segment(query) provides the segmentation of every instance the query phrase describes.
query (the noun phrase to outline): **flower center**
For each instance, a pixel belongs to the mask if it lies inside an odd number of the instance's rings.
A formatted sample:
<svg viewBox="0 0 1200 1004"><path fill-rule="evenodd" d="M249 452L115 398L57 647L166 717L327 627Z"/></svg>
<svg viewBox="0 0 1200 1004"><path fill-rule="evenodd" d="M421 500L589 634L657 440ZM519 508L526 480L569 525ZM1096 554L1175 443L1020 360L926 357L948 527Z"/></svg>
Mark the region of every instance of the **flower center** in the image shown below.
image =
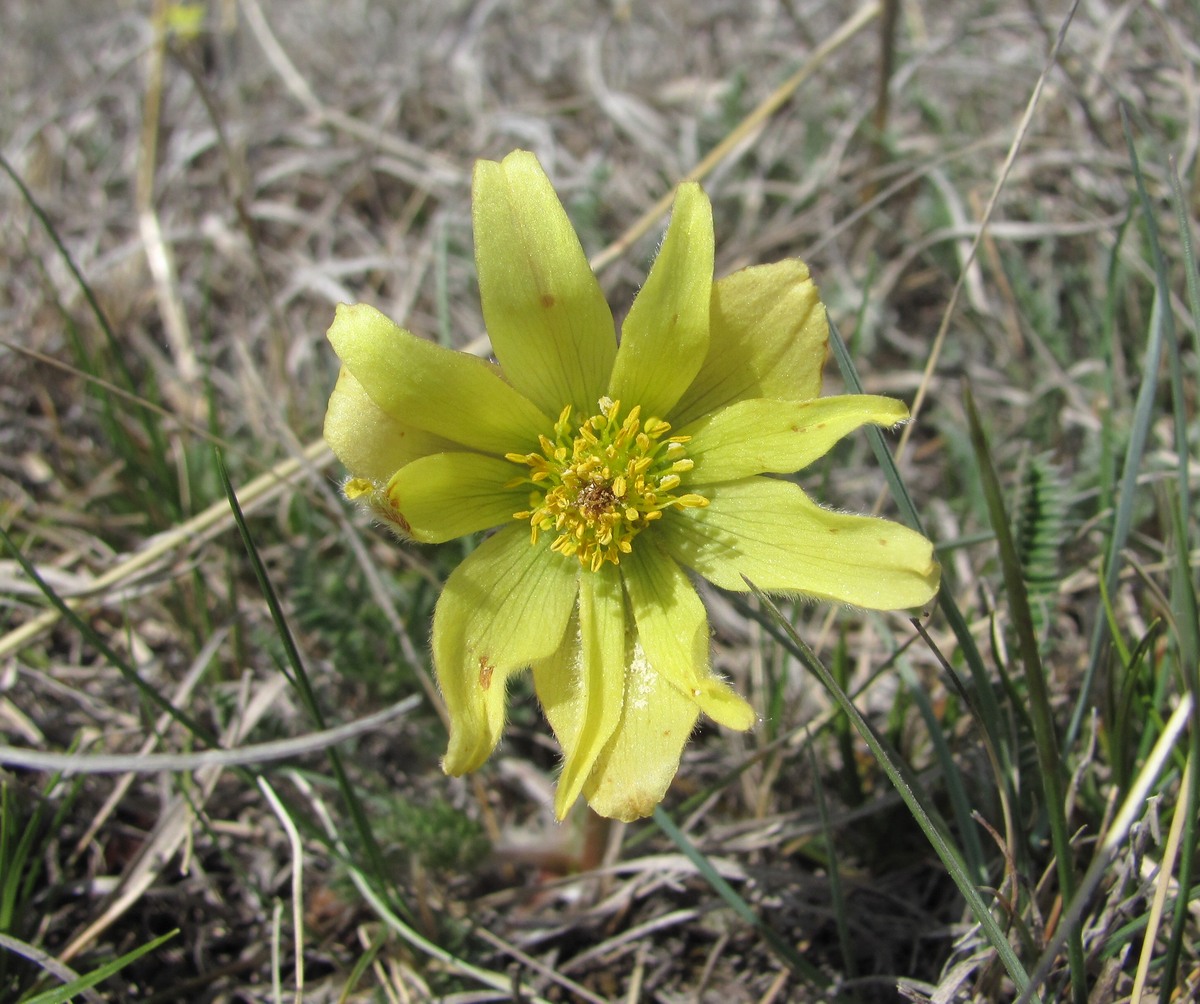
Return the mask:
<svg viewBox="0 0 1200 1004"><path fill-rule="evenodd" d="M680 476L694 466L685 455L686 436L666 437L671 425L658 418L640 419L640 406L633 407L622 421L619 417L620 402L604 397L599 402L600 413L578 424L571 420L571 406L565 407L554 426L553 437L539 436L540 453L506 454L506 460L528 467L531 472L509 483L509 487L530 484L529 509L514 513L514 518L531 522L531 544L536 544L541 533L556 533L551 549L567 556L575 555L585 569L596 571L607 561L617 565L621 555L632 552L632 539L670 508L705 507L709 500L698 494L673 494L681 482Z"/></svg>

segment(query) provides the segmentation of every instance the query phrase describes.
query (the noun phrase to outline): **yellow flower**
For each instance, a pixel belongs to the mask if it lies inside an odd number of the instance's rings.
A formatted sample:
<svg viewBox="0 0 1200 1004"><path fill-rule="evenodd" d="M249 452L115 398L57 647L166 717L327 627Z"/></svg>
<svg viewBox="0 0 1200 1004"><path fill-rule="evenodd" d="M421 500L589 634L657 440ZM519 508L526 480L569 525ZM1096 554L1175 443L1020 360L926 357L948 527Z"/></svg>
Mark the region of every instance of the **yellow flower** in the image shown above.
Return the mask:
<svg viewBox="0 0 1200 1004"><path fill-rule="evenodd" d="M534 155L518 150L499 162L477 162L472 182L475 249L484 319L499 366L416 338L367 305L339 306L328 336L343 365L326 414L325 438L351 474L344 490L407 538L429 543L494 529L448 578L433 623L433 658L452 724L443 769L456 776L481 766L502 736L508 677L532 665L534 688L565 755L554 808L561 819L582 792L596 812L626 821L649 814L665 794L700 711L724 726L744 731L754 723L754 710L710 669L708 618L685 568L724 589L746 590L743 575L765 590L822 598L877 610L924 605L936 591L940 571L926 538L894 522L821 509L793 482L769 475L797 472L862 424L895 425L909 414L902 402L870 395L818 398L828 330L822 305L804 264L793 260L743 270L713 282L713 220L708 199L696 184L680 185L663 245L616 338L612 316L567 216Z"/></svg>
<svg viewBox="0 0 1200 1004"><path fill-rule="evenodd" d="M164 18L166 29L184 42L192 42L199 38L203 31L205 16L205 6L201 3L191 3L185 2L173 3L166 6Z"/></svg>

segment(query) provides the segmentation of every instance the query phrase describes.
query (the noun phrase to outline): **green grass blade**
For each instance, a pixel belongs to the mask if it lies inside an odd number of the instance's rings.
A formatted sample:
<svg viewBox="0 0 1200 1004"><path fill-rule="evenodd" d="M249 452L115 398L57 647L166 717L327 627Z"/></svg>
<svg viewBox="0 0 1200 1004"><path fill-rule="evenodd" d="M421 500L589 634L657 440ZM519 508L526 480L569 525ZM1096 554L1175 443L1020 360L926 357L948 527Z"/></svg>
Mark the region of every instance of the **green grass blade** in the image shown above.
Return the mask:
<svg viewBox="0 0 1200 1004"><path fill-rule="evenodd" d="M387 943L387 938L379 937L367 946L367 950L358 957L346 978L337 1000L336 1004L347 1004L362 978L372 966Z"/></svg>
<svg viewBox="0 0 1200 1004"><path fill-rule="evenodd" d="M966 902L969 909L1019 990L1025 991L1029 983L1028 975L970 875L961 853L949 838L944 828L935 821L936 814L918 796L916 786L897 760L893 758L829 671L803 641L770 598L753 584L748 582L750 588L788 638L789 649L817 677L851 721L924 833Z"/></svg>
<svg viewBox="0 0 1200 1004"><path fill-rule="evenodd" d="M1171 936L1163 966L1161 1002L1168 1002L1175 987L1175 978L1183 951L1189 911L1196 897L1182 892L1193 888L1198 848L1200 844L1200 743L1200 724L1196 721L1200 700L1200 683L1194 670L1190 675L1189 686L1193 696L1193 720L1190 737L1190 762L1194 766L1188 775L1189 781L1182 805L1175 808L1177 812L1184 812L1184 827L1178 884L1181 893L1176 899L1172 924Z"/></svg>
<svg viewBox="0 0 1200 1004"><path fill-rule="evenodd" d="M826 856L826 873L829 881L830 903L834 917L845 976L848 980L854 980L858 973L848 918L846 899L843 890L837 844L831 825L820 769L810 733L806 745L809 753L814 791Z"/></svg>
<svg viewBox="0 0 1200 1004"><path fill-rule="evenodd" d="M179 929L175 929L133 950L79 978L61 986L22 1000L19 1004L62 1004L71 1000L81 992L94 986L118 972L133 962L152 951L179 934Z"/></svg>
<svg viewBox="0 0 1200 1004"><path fill-rule="evenodd" d="M1173 514L1176 559L1174 567L1173 606L1183 664L1188 674L1200 664L1200 619L1197 615L1197 600L1190 565L1191 536L1189 521L1191 517L1189 468L1191 448L1187 440L1188 425L1187 400L1183 387L1178 343L1172 336L1172 383L1176 448L1180 461L1176 479L1178 498ZM1183 271L1185 275L1194 336L1200 349L1200 281L1186 202L1177 172L1171 163L1172 198L1178 221ZM1159 280L1164 296L1169 292L1160 249L1156 259L1156 274L1162 270ZM1194 682L1189 675L1189 686Z"/></svg>
<svg viewBox="0 0 1200 1004"><path fill-rule="evenodd" d="M89 283L78 266L51 219L20 176L5 157L0 153L0 166L20 192L22 199L37 218L84 297L91 313L104 336L108 350L106 361L115 364L120 385L127 392L136 392L138 397L148 397L153 385L138 381L130 370L123 351L123 347ZM159 459L169 455L162 429L145 408L138 408L137 412L139 423L150 444L138 454L143 463L150 460L152 476L170 475L170 467ZM103 407L113 416L113 400L104 390L103 381L92 385L102 395ZM60 303L59 309L63 316L64 328L70 336L74 334L74 322ZM77 349L82 349L82 343L77 340ZM151 406L157 405L157 401L150 401ZM87 366L89 372L95 367Z"/></svg>
<svg viewBox="0 0 1200 1004"><path fill-rule="evenodd" d="M771 949L791 969L815 987L823 988L829 985L829 979L814 966L797 953L795 949L772 928L762 920L738 893L716 870L705 854L699 850L677 826L660 805L655 808L652 818L660 828L695 866L712 888L739 917L758 931Z"/></svg>
<svg viewBox="0 0 1200 1004"><path fill-rule="evenodd" d="M901 478L897 467L879 430L869 426L866 431L874 434L867 436L873 451L886 479L892 496L899 508L904 521L918 531L924 532L916 507ZM834 322L829 319L830 346L838 363L840 371L849 393L860 394L865 393L846 344Z"/></svg>
<svg viewBox="0 0 1200 1004"><path fill-rule="evenodd" d="M1188 213L1188 200L1183 190L1176 166L1172 157L1169 171L1172 188L1172 202L1177 216L1182 259L1189 306L1191 314L1193 339L1196 343L1194 347L1194 357L1197 367L1200 368L1200 278L1198 274L1191 220Z"/></svg>
<svg viewBox="0 0 1200 1004"><path fill-rule="evenodd" d="M12 783L4 779L0 784L0 891L0 933L14 932L17 916L16 905L22 901L23 878L31 872L36 873L41 863L31 853L31 848L40 828L43 811L41 803L37 801L26 819L20 820Z"/></svg>
<svg viewBox="0 0 1200 1004"><path fill-rule="evenodd" d="M217 738L196 720L173 704L143 679L137 671L101 638L91 625L76 613L43 578L1 524L0 540L12 554L24 573L39 589L45 597L80 634L90 644L132 685L146 698L165 712L175 721L187 729L197 738L214 748L220 745Z"/></svg>
<svg viewBox="0 0 1200 1004"><path fill-rule="evenodd" d="M1147 343L1142 366L1142 382L1137 394L1129 440L1124 459L1116 510L1105 563L1109 593L1115 595L1122 565L1122 554L1132 529L1133 506L1137 493L1137 480L1155 411L1161 361L1168 337L1170 306L1165 300L1166 287L1158 280L1152 307ZM1098 669L1103 646L1108 636L1107 622L1102 618L1097 620L1091 641L1088 663L1065 738L1067 746L1074 744L1091 704L1091 692ZM1149 227L1154 228L1153 216L1128 127L1125 109L1122 104L1121 113L1135 178Z"/></svg>
<svg viewBox="0 0 1200 1004"><path fill-rule="evenodd" d="M1189 782L1180 807L1175 810L1185 812L1178 884L1179 890L1191 890L1194 879L1200 832L1197 816L1200 812L1200 635L1200 618L1190 560L1191 540L1188 521L1191 513L1187 500L1187 451L1181 454L1181 467L1178 473L1179 493L1172 510L1175 559L1172 571L1172 613L1177 632L1184 683L1193 700L1193 718L1190 739L1190 758L1193 768L1188 774ZM1177 171L1171 163L1172 198L1179 225L1181 249L1194 334L1200 348L1200 285L1187 205ZM1160 1004L1166 1004L1173 990L1182 953L1190 898L1182 893L1176 899L1170 937L1162 971ZM1176 431L1186 430L1186 415L1180 415L1185 403L1181 396L1175 396Z"/></svg>
<svg viewBox="0 0 1200 1004"><path fill-rule="evenodd" d="M1011 731L1003 726L1004 718L987 668L973 634L954 597L944 580L936 601L954 634L971 675L973 686L971 706L979 717L981 726L989 737L999 762L998 782L1003 786L1002 798L1010 805L1018 804L1013 779L1016 773L1014 765L1016 758L1007 739ZM893 498L907 524L920 532L924 532L918 513L880 430L871 426L864 431L887 481ZM836 324L829 322L831 347L848 390L853 393L863 393L863 388L846 345Z"/></svg>
<svg viewBox="0 0 1200 1004"><path fill-rule="evenodd" d="M290 678L302 701L317 727L323 730L327 725L293 636L248 527L222 458L217 452L216 465L242 541L290 667ZM396 910L410 919L407 907L401 900L393 883L389 881L384 859L360 800L343 766L340 756L335 748L329 747L326 752L336 784L351 816L374 877L380 888L387 891Z"/></svg>
<svg viewBox="0 0 1200 1004"><path fill-rule="evenodd" d="M1148 194L1129 123L1127 110L1122 102L1120 106L1122 128L1126 142L1147 237L1155 279L1155 302L1160 314L1162 343L1168 354L1170 364L1168 368L1174 412L1174 437L1179 464L1177 481L1179 485L1184 513L1190 512L1190 491L1188 478L1189 448L1187 433L1186 401L1182 380L1182 371L1174 323L1174 313L1170 305L1170 288L1155 215L1155 208Z"/></svg>
<svg viewBox="0 0 1200 1004"><path fill-rule="evenodd" d="M1096 889L1111 875L1111 867L1117 850L1126 841L1135 822L1146 814L1148 797L1171 757L1173 747L1194 711L1194 703L1189 693L1172 713L1150 755L1142 766L1135 781L1105 833L1072 900L1066 904L1055 932L1050 936L1029 983L1014 1004L1029 1004L1036 999L1033 994L1050 972L1069 932L1077 928Z"/></svg>
<svg viewBox="0 0 1200 1004"><path fill-rule="evenodd" d="M944 588L938 594L938 605L949 622L971 671L973 680L978 690L979 707L989 734L995 736L1001 735L1000 726L1001 715L983 660L973 636L950 591ZM915 505L900 475L899 470L880 430L873 426L863 430L888 484L890 492L906 524L924 534L924 529ZM829 321L830 345L848 390L856 394L865 393L846 344L833 320Z"/></svg>
<svg viewBox="0 0 1200 1004"><path fill-rule="evenodd" d="M22 199L35 215L58 252L84 296L95 319L112 347L118 346L118 341L110 323L91 287L78 267L45 210L35 198L21 177L4 156L0 153L0 167L9 177L21 194ZM127 369L122 373L132 385L134 379ZM116 353L123 367L123 357Z"/></svg>
<svg viewBox="0 0 1200 1004"><path fill-rule="evenodd" d="M1055 729L1049 691L1026 587L1026 578L1017 553L997 474L969 386L964 387L964 404L983 491L999 552L1011 620L1016 631L1030 703L1030 713L1061 893L1064 903L1072 898L1076 887L1073 854L1066 818L1066 782ZM1087 1001L1086 966L1081 934L1077 929L1067 938L1074 998L1077 1004Z"/></svg>
<svg viewBox="0 0 1200 1004"><path fill-rule="evenodd" d="M926 730L942 773L958 830L961 835L966 863L976 882L984 883L987 876L987 868L977 825L972 817L972 809L962 773L944 736L942 725L938 720L929 697L916 675L907 663L901 660L897 662L897 671L916 703L918 711L926 725Z"/></svg>

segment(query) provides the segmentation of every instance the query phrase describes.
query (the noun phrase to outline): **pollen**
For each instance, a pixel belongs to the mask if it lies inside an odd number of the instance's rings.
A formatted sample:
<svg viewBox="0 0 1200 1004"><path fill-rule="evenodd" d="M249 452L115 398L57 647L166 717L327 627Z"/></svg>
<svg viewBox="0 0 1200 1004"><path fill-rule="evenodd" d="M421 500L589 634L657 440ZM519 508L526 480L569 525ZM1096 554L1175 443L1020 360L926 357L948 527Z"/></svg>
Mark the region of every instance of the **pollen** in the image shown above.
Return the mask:
<svg viewBox="0 0 1200 1004"><path fill-rule="evenodd" d="M564 408L553 428L553 435L539 437L540 452L506 454L506 459L527 469L509 485L527 485L530 489L528 508L514 514L514 518L531 524L531 545L553 534L550 550L577 558L584 570L597 571L607 562L618 564L622 555L631 553L633 539L670 509L707 507L708 499L695 493L676 493L694 464L686 456L687 436L668 436L671 426L660 418L641 419L639 406L632 407L622 419L620 402L601 397L598 413L580 422L573 420L570 406Z"/></svg>

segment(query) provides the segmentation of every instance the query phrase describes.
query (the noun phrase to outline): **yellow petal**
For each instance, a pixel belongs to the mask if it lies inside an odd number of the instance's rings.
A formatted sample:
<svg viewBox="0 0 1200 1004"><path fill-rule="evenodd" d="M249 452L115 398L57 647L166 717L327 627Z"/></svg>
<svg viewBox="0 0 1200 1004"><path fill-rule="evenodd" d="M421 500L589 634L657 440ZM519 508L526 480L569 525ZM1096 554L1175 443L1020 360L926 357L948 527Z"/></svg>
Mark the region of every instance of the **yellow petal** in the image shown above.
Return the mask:
<svg viewBox="0 0 1200 1004"><path fill-rule="evenodd" d="M511 522L514 512L525 506L525 490L506 488L516 469L512 463L477 453L449 452L423 457L401 468L388 482L385 496L391 511L402 520L408 534L415 540L428 543L438 543Z"/></svg>
<svg viewBox="0 0 1200 1004"><path fill-rule="evenodd" d="M565 637L563 645L550 659L534 664L534 686L564 754L563 772L559 780L555 802L556 817L561 820L577 799L595 762L620 720L624 688L626 645L624 603L619 574L613 565L604 565L599 571L581 576L576 638Z"/></svg>
<svg viewBox="0 0 1200 1004"><path fill-rule="evenodd" d="M928 539L894 521L837 513L818 507L796 485L766 476L707 486L708 507L675 511L654 530L671 555L723 589L746 591L744 576L766 591L803 594L879 610L911 608L925 604L936 594L941 572Z"/></svg>
<svg viewBox="0 0 1200 1004"><path fill-rule="evenodd" d="M699 712L696 704L670 684L651 664L640 647L636 645L625 673L625 692L621 719L608 743L594 765L584 787L584 793L590 806L600 815L631 822L650 814L664 796L677 770L683 749L694 727Z"/></svg>
<svg viewBox="0 0 1200 1004"><path fill-rule="evenodd" d="M640 404L643 417L664 417L684 393L701 365L708 345L709 311L712 286L714 243L711 207L702 189L694 183L684 183L677 189L670 223L658 256L622 327L622 337L607 395L629 407Z"/></svg>
<svg viewBox="0 0 1200 1004"><path fill-rule="evenodd" d="M340 304L327 336L341 360L378 408L394 419L474 449L499 454L536 445L538 435L553 424L536 406L507 383L484 360L444 348L411 335L370 306Z"/></svg>
<svg viewBox="0 0 1200 1004"><path fill-rule="evenodd" d="M505 718L505 692L508 676L557 650L575 603L579 570L578 562L530 545L526 527L514 525L485 540L449 577L435 609L432 644L436 673L451 720L449 746L442 765L447 774L459 775L483 764L500 738Z"/></svg>
<svg viewBox="0 0 1200 1004"><path fill-rule="evenodd" d="M615 330L611 313L566 213L535 156L525 151L514 151L501 162L477 161L474 172L472 198L476 261L484 319L496 356L510 382L543 410L556 417L565 404L572 404L578 414L590 415L604 392L616 353Z"/></svg>
<svg viewBox="0 0 1200 1004"><path fill-rule="evenodd" d="M701 710L720 724L739 730L749 729L757 718L750 705L709 670L709 633L707 617L703 604L683 570L650 539L640 539L635 542L632 553L624 557L621 564L627 593L636 624L637 637L647 660L665 680L698 705Z"/></svg>
<svg viewBox="0 0 1200 1004"><path fill-rule="evenodd" d="M766 472L789 473L802 469L826 453L840 439L863 425L893 426L908 418L908 408L897 399L868 395L844 395L799 402L753 399L739 401L678 430L680 435L692 436L686 452L695 465L687 477L689 486L735 480Z"/></svg>
<svg viewBox="0 0 1200 1004"><path fill-rule="evenodd" d="M382 411L371 399L358 381L343 366L329 400L324 425L324 439L351 475L384 485L398 469L420 457L453 448L450 441L399 421Z"/></svg>
<svg viewBox="0 0 1200 1004"><path fill-rule="evenodd" d="M668 418L677 428L730 404L751 397L801 401L819 397L828 336L825 310L805 264L792 258L777 263L746 268L720 279L713 285L708 350L699 372Z"/></svg>
<svg viewBox="0 0 1200 1004"><path fill-rule="evenodd" d="M547 658L534 661L532 665L534 687L543 712L553 731L561 749L573 749L578 746L586 711L586 697L583 689L581 637L577 608L570 620L558 646Z"/></svg>

